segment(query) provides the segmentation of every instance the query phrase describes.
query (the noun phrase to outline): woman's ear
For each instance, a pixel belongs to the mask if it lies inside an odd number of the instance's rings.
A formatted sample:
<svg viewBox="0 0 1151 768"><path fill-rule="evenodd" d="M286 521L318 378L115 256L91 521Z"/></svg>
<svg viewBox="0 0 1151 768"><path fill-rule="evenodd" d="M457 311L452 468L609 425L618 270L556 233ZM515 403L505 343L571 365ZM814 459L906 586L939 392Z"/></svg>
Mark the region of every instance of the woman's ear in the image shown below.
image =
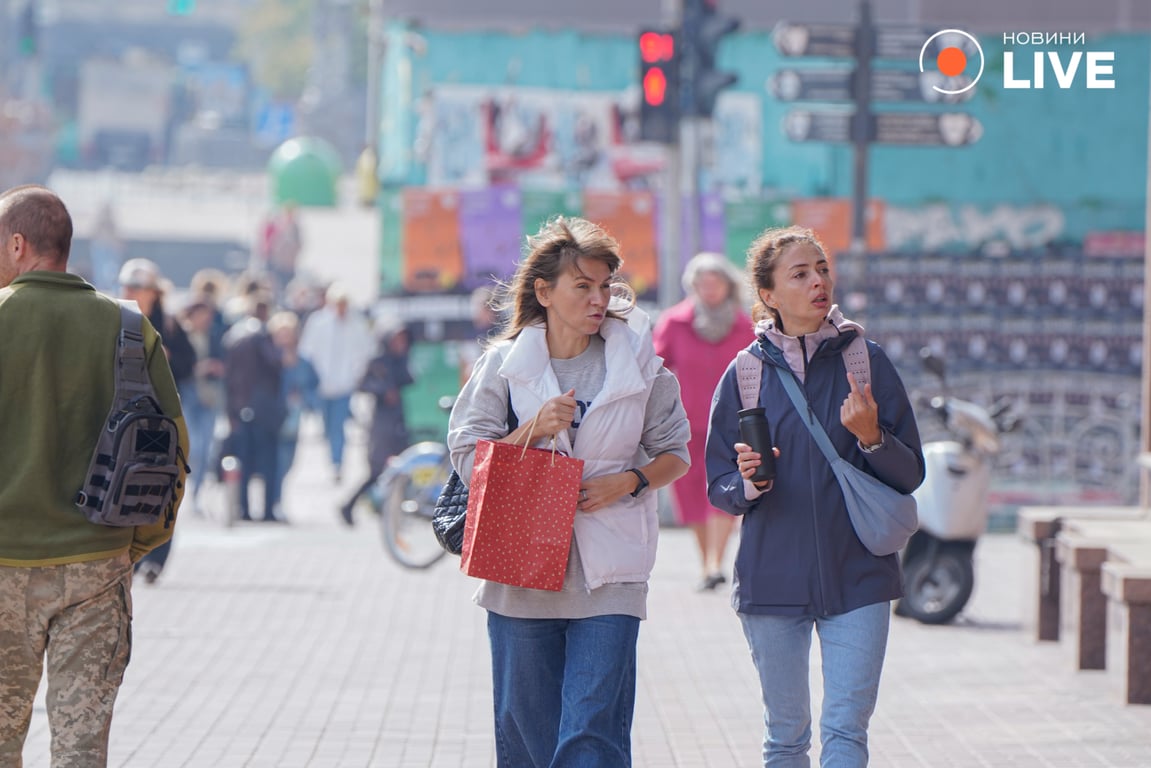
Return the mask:
<svg viewBox="0 0 1151 768"><path fill-rule="evenodd" d="M772 293L767 289L763 288L759 288L757 292L761 302L768 307L774 307L772 300Z"/></svg>
<svg viewBox="0 0 1151 768"><path fill-rule="evenodd" d="M542 307L548 307L550 303L550 287L546 280L542 278L536 278L533 286L537 300Z"/></svg>

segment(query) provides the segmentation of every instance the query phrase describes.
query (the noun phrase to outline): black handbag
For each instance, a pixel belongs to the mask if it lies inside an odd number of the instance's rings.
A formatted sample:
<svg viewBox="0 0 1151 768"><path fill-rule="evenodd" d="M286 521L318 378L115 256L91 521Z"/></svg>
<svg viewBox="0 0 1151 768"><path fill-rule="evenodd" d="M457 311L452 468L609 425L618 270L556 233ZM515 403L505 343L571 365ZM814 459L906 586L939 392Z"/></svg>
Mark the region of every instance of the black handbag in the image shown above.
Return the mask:
<svg viewBox="0 0 1151 768"><path fill-rule="evenodd" d="M433 532L441 547L451 554L461 555L467 508L468 490L457 472L453 468L436 502L432 522Z"/></svg>
<svg viewBox="0 0 1151 768"><path fill-rule="evenodd" d="M457 472L453 469L443 487L435 505L432 521L432 526L435 537L443 549L452 554L461 555L468 501L468 489ZM511 405L509 392L507 418L509 433L518 427L518 419Z"/></svg>

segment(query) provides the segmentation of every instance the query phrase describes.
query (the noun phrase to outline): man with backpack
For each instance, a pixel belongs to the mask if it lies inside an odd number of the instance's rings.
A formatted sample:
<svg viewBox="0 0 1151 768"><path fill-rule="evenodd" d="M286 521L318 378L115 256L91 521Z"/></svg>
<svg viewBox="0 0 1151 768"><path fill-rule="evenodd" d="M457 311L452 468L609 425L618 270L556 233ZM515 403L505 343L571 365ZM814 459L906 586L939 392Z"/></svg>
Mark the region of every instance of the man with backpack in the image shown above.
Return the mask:
<svg viewBox="0 0 1151 768"><path fill-rule="evenodd" d="M77 276L66 273L73 231L70 214L58 196L41 186L22 186L0 193L0 435L0 602L0 765L19 765L45 657L48 661L48 709L53 767L106 765L112 709L131 652L131 564L171 537L186 472L187 435L172 374L155 329L143 318L135 347L124 342L120 306ZM129 383L158 405L161 415L148 416L129 432L132 438L106 456L95 450L109 423L115 397L126 374L116 366L133 353L148 376ZM150 439L168 444L168 466L150 465L137 474L142 445ZM102 496L94 492L90 468L100 465L109 471L96 485L108 492ZM101 513L123 515L123 521L90 522ZM133 454L134 465L119 461L122 450ZM118 352L122 343L132 352Z"/></svg>

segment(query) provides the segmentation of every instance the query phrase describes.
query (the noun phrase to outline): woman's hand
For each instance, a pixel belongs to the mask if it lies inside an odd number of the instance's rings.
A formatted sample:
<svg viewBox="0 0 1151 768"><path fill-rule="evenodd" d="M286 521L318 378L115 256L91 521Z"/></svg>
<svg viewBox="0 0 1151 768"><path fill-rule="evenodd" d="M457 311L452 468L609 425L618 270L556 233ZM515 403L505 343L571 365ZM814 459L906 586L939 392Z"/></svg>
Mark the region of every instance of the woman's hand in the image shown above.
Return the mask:
<svg viewBox="0 0 1151 768"><path fill-rule="evenodd" d="M753 450L751 446L745 443L737 442L733 446L737 453L736 462L740 475L746 480L750 481L751 477L762 462L762 458L761 454ZM781 455L777 446L772 448L773 455L777 458Z"/></svg>
<svg viewBox="0 0 1151 768"><path fill-rule="evenodd" d="M870 382L861 391L850 370L847 374L850 386L850 393L841 406L841 422L858 440L863 446L874 446L882 441L882 432L879 426L877 403L873 397Z"/></svg>
<svg viewBox="0 0 1151 768"><path fill-rule="evenodd" d="M546 436L550 437L570 428L573 422L578 404L574 397L574 388L564 394L547 400L540 409L536 418L532 434L529 439L533 441Z"/></svg>
<svg viewBox="0 0 1151 768"><path fill-rule="evenodd" d="M629 471L625 471L591 478L585 478L582 482L578 498L577 509L584 512L595 512L632 493L636 486L637 478L635 474Z"/></svg>

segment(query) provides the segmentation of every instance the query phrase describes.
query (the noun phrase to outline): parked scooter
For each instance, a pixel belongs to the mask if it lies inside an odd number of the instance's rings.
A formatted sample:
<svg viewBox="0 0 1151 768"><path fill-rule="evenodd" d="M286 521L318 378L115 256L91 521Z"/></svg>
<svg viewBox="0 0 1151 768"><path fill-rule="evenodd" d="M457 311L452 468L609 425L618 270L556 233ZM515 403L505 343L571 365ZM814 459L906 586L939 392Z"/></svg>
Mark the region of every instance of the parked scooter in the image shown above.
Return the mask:
<svg viewBox="0 0 1151 768"><path fill-rule="evenodd" d="M925 462L925 481L914 493L918 504L919 528L902 553L905 597L896 605L895 613L928 624L942 624L951 621L966 605L974 586L974 548L979 537L985 531L989 515L988 495L993 460L1000 450L1000 436L1018 426L1015 417L1010 414L1010 403L1001 400L989 409L948 395L944 361L925 348L920 354L924 367L938 378L942 394L931 399L927 406L941 421L953 439L928 442L923 447Z"/></svg>

